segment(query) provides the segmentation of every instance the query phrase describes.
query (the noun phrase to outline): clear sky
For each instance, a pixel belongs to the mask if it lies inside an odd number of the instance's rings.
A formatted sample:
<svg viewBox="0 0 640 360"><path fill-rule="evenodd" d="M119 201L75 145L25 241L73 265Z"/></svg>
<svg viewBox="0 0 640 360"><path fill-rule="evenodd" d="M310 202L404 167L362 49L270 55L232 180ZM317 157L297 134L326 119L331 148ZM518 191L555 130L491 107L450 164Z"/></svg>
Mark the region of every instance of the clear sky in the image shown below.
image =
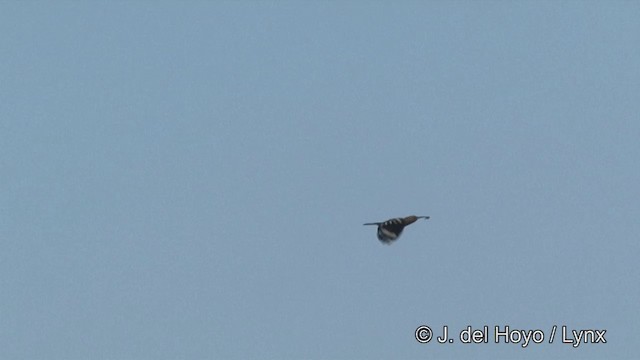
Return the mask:
<svg viewBox="0 0 640 360"><path fill-rule="evenodd" d="M3 1L0 12L0 359L355 359L506 358L539 359L639 359L640 305L640 3L636 1L222 2L79 2ZM361 224L414 214L432 217L412 224L391 247L379 243L372 228ZM493 332L494 326L543 331L543 344L495 344ZM606 342L575 347L561 342L561 328L606 330ZM413 334L419 325L428 325L439 335L447 324L454 344L418 343ZM467 325L490 328L487 344L461 344L458 335ZM553 325L559 326L554 343L547 343Z"/></svg>

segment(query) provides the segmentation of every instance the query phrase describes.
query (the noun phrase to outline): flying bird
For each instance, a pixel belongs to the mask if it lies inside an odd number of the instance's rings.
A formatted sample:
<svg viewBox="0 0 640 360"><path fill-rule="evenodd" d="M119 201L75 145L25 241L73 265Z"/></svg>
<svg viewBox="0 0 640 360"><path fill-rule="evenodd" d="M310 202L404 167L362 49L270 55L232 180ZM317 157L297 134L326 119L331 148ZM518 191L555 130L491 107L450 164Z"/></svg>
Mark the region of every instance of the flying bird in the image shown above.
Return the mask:
<svg viewBox="0 0 640 360"><path fill-rule="evenodd" d="M397 240L403 231L404 227L415 222L420 218L429 219L429 216L418 216L412 215L402 218L395 218L382 222L366 223L363 225L374 225L378 226L377 231L377 236L380 241L386 244L390 245L393 241Z"/></svg>

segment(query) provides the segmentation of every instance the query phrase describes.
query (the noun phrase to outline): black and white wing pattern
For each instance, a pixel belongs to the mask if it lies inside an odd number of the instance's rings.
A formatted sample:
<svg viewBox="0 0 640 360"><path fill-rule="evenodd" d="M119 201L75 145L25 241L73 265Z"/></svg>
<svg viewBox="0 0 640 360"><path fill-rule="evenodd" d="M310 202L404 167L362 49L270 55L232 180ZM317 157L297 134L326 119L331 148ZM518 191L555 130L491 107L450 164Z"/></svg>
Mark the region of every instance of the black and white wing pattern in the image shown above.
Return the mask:
<svg viewBox="0 0 640 360"><path fill-rule="evenodd" d="M398 239L406 225L404 223L402 218L395 218L386 221L379 225L378 224L377 235L378 239L384 243L389 244L394 241Z"/></svg>
<svg viewBox="0 0 640 360"><path fill-rule="evenodd" d="M411 224L421 218L428 219L431 217L427 216L416 216L413 215L402 218L394 218L383 222L367 223L363 225L377 225L377 236L380 241L386 244L390 244L399 238L402 232L407 225Z"/></svg>

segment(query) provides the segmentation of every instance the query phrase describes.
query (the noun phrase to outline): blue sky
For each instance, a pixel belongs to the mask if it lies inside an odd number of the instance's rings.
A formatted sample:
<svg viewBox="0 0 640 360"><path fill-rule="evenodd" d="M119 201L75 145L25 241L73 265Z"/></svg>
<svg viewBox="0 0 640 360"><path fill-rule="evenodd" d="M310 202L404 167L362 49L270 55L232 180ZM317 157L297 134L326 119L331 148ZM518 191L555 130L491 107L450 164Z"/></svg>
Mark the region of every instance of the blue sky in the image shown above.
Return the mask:
<svg viewBox="0 0 640 360"><path fill-rule="evenodd" d="M638 358L640 224L640 3L615 1L257 2L15 2L0 2L0 287L0 357L6 359L339 359L514 358L533 359ZM424 324L439 332L445 324L455 338L467 325L542 330L547 338L553 325L577 329L606 329L606 344L585 344L577 348L560 342L536 344L474 344L419 344L414 337L415 328ZM410 226L393 246L383 246L365 223L412 214L432 216Z"/></svg>

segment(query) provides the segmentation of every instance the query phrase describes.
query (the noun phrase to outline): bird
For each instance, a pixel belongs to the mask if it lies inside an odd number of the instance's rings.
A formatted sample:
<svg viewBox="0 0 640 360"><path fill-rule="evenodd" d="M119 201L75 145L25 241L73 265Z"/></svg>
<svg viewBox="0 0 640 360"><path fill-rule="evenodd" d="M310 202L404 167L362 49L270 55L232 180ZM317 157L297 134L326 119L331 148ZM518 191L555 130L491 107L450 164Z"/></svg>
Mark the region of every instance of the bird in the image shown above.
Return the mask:
<svg viewBox="0 0 640 360"><path fill-rule="evenodd" d="M385 244L390 245L393 241L397 240L403 231L404 227L415 222L421 218L429 220L430 216L419 216L412 215L402 218L394 218L387 220L383 222L378 222L366 223L362 225L374 225L378 226L377 231L377 236L380 241Z"/></svg>

